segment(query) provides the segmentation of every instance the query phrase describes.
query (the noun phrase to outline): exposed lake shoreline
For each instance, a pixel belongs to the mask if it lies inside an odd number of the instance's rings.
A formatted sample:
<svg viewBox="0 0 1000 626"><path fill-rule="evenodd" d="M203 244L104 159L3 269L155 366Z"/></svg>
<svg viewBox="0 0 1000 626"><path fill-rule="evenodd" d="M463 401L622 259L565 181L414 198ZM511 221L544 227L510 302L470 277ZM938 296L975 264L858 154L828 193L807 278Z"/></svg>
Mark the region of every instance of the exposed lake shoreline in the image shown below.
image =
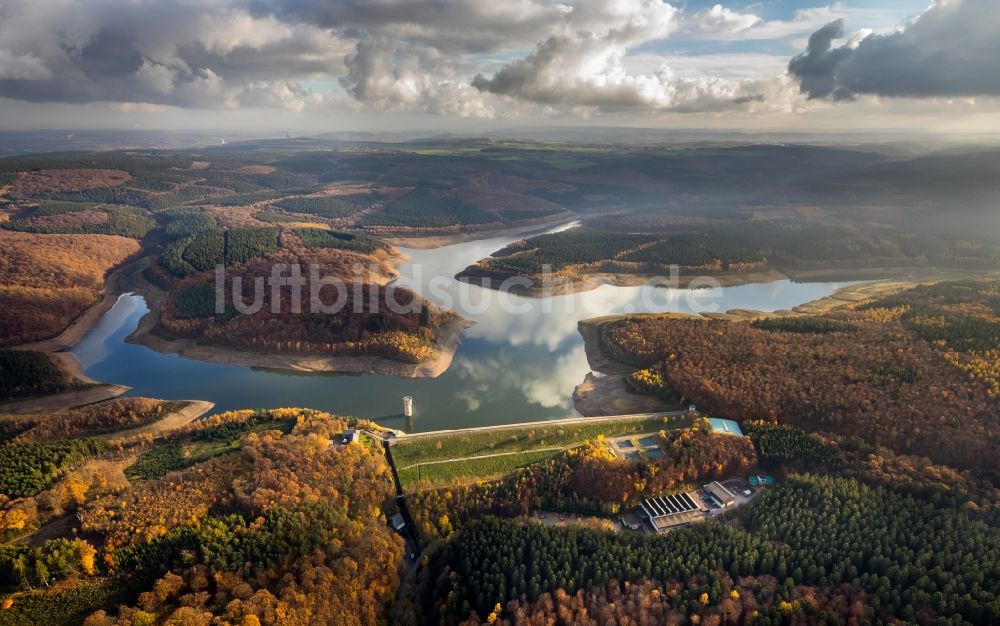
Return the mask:
<svg viewBox="0 0 1000 626"><path fill-rule="evenodd" d="M184 357L208 362L301 372L326 372L382 374L406 378L435 377L448 370L463 331L474 324L456 315L439 330L431 358L421 363L406 363L378 355L347 355L333 356L318 354L294 355L248 351L200 344L195 340L168 340L150 333L158 323L160 304L166 293L143 276L153 259L147 254L141 254L107 273L100 299L88 308L65 329L53 337L16 346L11 349L43 352L72 378L93 385L87 389L0 404L0 409L14 411L51 410L55 407L67 408L114 398L129 391L130 387L103 383L86 376L78 359L69 350L75 347L125 293L136 293L146 300L149 311L126 341L148 347L160 353L175 353ZM503 235L530 233L571 223L576 217L572 215L560 215L556 220L542 220L510 229L495 229L440 235L386 238L389 243L417 249L431 249ZM384 262L394 273L398 266L409 261L409 257L398 250ZM390 282L395 276L387 276L383 282Z"/></svg>
<svg viewBox="0 0 1000 626"><path fill-rule="evenodd" d="M113 399L130 391L128 386L102 382L88 376L76 355L68 351L76 346L111 309L123 294L134 293L146 300L149 311L126 341L145 346L164 354L175 353L184 357L207 362L301 372L330 372L364 374L383 374L406 378L435 377L448 370L462 334L473 323L455 315L439 329L431 357L422 363L407 363L376 355L289 355L238 350L199 344L194 340L169 340L151 334L159 319L160 304L167 293L144 278L144 272L153 260L149 255L141 255L130 260L107 274L100 299L88 308L65 329L53 337L12 347L11 349L42 352L72 379L87 384L86 388L56 394L22 399L0 403L0 411L14 413L60 411ZM396 254L385 262L392 269L409 259L405 254ZM393 280L389 275L384 282Z"/></svg>
<svg viewBox="0 0 1000 626"><path fill-rule="evenodd" d="M140 268L129 276L129 280L122 282L126 292L132 292L143 297L149 310L135 330L126 338L127 342L145 346L157 352L213 363L247 366L298 372L360 373L393 375L404 378L435 377L448 370L462 333L472 323L456 315L438 330L431 358L419 363L408 363L391 359L380 355L353 355L291 354L261 352L204 344L191 338L168 339L152 333L159 323L160 306L166 294L163 290L145 279ZM395 262L402 262L407 258L399 254Z"/></svg>
<svg viewBox="0 0 1000 626"><path fill-rule="evenodd" d="M245 351L226 347L203 344L194 339L166 339L150 333L153 311L152 305L149 313L145 316L138 329L126 338L127 342L145 346L157 352L212 363L247 366L305 373L346 373L390 375L405 378L437 377L449 368L462 332L472 324L468 321L456 316L438 330L438 336L433 346L433 355L421 363L408 363L377 355L354 355L288 354Z"/></svg>
<svg viewBox="0 0 1000 626"><path fill-rule="evenodd" d="M130 260L107 274L100 299L88 308L60 333L50 338L15 346L9 349L42 352L70 378L89 385L82 389L0 403L0 412L19 413L56 412L112 399L128 392L130 387L97 381L86 375L82 365L73 353L65 352L79 343L84 337L114 305L121 293L121 283L136 267L148 262L148 257L141 255Z"/></svg>
<svg viewBox="0 0 1000 626"><path fill-rule="evenodd" d="M869 296L867 290L896 288L911 281L886 281L844 290L824 277L846 278L840 270L802 276L802 283L769 275L742 276L741 284L719 291L689 292L628 284L553 295L551 310L540 299L527 297L516 303L517 311L482 304L488 302L487 292L451 277L473 261L502 248L521 235L511 234L438 248L402 249L385 263L395 270L397 284L457 313L439 330L435 357L421 364L406 363L375 355L278 354L202 344L196 339L172 339L153 333L165 292L147 280L144 271L153 259L140 258L109 275L104 299L92 310L99 314L118 301L104 317L91 313L74 323L73 336L100 319L109 322L70 353L54 353L74 362L77 353L93 378L121 383L148 397L197 398L215 402L218 410L251 406L311 406L341 414L399 420L398 399L411 394L418 402L418 430L566 418L578 413L587 416L649 412L670 408L655 398L630 393L624 383L625 370L610 374L609 361L600 362L586 331L592 322L610 314L661 315L671 311L702 311L699 316L739 319L815 312ZM52 339L52 348L71 344L65 337ZM950 274L931 277L931 281L958 276ZM336 373L344 376L316 376L321 373ZM126 302L116 296L131 293Z"/></svg>
<svg viewBox="0 0 1000 626"><path fill-rule="evenodd" d="M662 280L664 276L649 274L604 272L584 273L578 277L559 281L538 287L527 287L521 284L525 278L536 284L541 282L531 277L512 274L499 275L482 271L479 266L473 264L455 276L457 280L495 290L505 289L515 294L535 298L568 295L594 290L604 285L619 287L635 287L642 286L654 280ZM726 287L774 282L789 277L775 271L759 271L734 274L680 276L670 287L677 288L700 288L712 286ZM714 282L710 284L702 284L706 278Z"/></svg>
<svg viewBox="0 0 1000 626"><path fill-rule="evenodd" d="M496 237L523 234L532 234L542 230L553 228L572 223L578 219L577 215L568 213L558 215L555 219L544 219L510 228L493 228L482 230L466 230L453 233L418 235L407 236L403 235L387 236L383 239L392 245L421 250L435 249L451 245Z"/></svg>
<svg viewBox="0 0 1000 626"><path fill-rule="evenodd" d="M668 285L672 288L730 287L787 280L799 282L910 280L916 283L931 280L959 280L996 273L991 271L920 267L916 268L842 268L795 270L764 269L745 272L730 273L681 275ZM537 276L500 273L473 264L456 274L456 280L495 290L506 290L518 295L537 298L575 294L593 290L605 285L620 287L642 286L653 281L663 281L664 276L646 273L601 272L582 272L578 275L544 284ZM529 281L538 286L524 286L523 281Z"/></svg>

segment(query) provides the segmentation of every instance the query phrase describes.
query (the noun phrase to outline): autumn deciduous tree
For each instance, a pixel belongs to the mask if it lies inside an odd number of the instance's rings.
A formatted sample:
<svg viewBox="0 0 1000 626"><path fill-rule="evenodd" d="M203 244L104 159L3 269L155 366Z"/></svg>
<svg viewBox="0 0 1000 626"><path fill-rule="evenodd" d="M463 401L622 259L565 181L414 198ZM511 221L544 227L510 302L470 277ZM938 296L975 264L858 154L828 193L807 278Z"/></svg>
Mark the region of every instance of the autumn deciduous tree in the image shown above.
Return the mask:
<svg viewBox="0 0 1000 626"><path fill-rule="evenodd" d="M1000 415L987 387L978 378L990 378L986 373L968 373L950 363L937 347L928 343L896 316L873 319L868 311L841 313L828 323L802 322L788 328L788 322L761 324L663 316L635 317L607 323L601 327L602 347L614 358L641 368L630 379L635 390L698 404L709 412L739 420L765 419L791 424L808 430L860 436L871 443L888 447L899 453L920 455L956 467L997 469L1000 460L989 452L1000 443L1000 432L992 426Z"/></svg>
<svg viewBox="0 0 1000 626"><path fill-rule="evenodd" d="M642 498L672 492L689 483L732 475L756 465L756 455L753 444L748 438L712 435L700 430L686 429L661 433L663 457L638 463L617 458L604 442L589 442L548 460L519 469L510 476L501 480L461 485L449 488L418 490L410 496L408 503L418 533L426 543L448 536L456 528L485 514L508 516L524 515L539 509L582 513L615 514L637 504Z"/></svg>
<svg viewBox="0 0 1000 626"><path fill-rule="evenodd" d="M213 416L172 437L198 437L209 431L239 432L239 427L256 420L292 422L291 432L277 430L249 431L240 438L237 451L151 481L137 483L124 492L89 505L83 515L85 529L107 537L107 566L112 574L169 572L138 597L134 607L123 607L115 616L99 611L88 619L89 626L130 625L149 619L155 624L258 624L268 626L328 624L375 625L381 622L399 584L398 568L404 541L388 527L381 505L394 495L389 468L380 449L364 445L332 446L330 436L343 431L349 421L313 410L280 409L270 412L236 411Z"/></svg>
<svg viewBox="0 0 1000 626"><path fill-rule="evenodd" d="M0 317L0 346L9 346L45 338L61 331L97 299L106 272L140 250L136 240L118 236L73 234L69 235L34 234L0 230L0 309L6 313Z"/></svg>

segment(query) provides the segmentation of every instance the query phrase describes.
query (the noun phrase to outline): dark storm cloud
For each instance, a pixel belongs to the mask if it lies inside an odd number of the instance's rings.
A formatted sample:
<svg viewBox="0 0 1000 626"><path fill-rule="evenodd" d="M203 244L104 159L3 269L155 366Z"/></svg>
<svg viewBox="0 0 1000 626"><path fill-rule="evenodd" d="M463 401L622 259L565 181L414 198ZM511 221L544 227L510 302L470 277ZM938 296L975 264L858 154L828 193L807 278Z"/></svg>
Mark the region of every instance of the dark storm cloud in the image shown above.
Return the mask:
<svg viewBox="0 0 1000 626"><path fill-rule="evenodd" d="M36 0L4 0L0 2L0 97L39 102L121 101L212 108L270 100L261 93L272 83L275 94L300 99L309 94L300 87L311 79L346 78L348 90L362 101L368 93L395 102L392 85L371 86L377 80L391 80L394 74L405 74L412 84L431 87L439 94L441 82L456 83L454 72L463 70L462 56L532 43L558 25L570 12L576 27L605 19L601 11L611 0L596 0L587 8L572 12L566 6L545 0L518 0L485 3L478 0L248 0L135 2L131 0L62 0L57 11ZM396 49L393 54L364 54L374 46ZM360 66L356 60L375 56L381 65ZM420 94L406 94L405 101L417 102ZM384 64L403 65L401 70ZM355 67L345 65L354 58Z"/></svg>
<svg viewBox="0 0 1000 626"><path fill-rule="evenodd" d="M844 24L842 18L826 25L810 36L806 53L791 60L788 68L790 73L799 78L802 91L815 98L831 96L836 90L835 71L838 65L854 51L844 47L832 49L832 42L836 39L842 38L844 33Z"/></svg>
<svg viewBox="0 0 1000 626"><path fill-rule="evenodd" d="M130 79L122 83L122 77L132 76L142 67L143 58L131 45L130 37L124 33L113 30L101 30L75 53L75 63L50 72L49 80L33 80L21 78L0 79L0 95L31 101L52 101L87 102L99 99L117 99L137 88Z"/></svg>
<svg viewBox="0 0 1000 626"><path fill-rule="evenodd" d="M65 0L57 10L32 0L6 0L0 3L0 97L37 102L69 102L118 101L206 108L231 107L245 102L274 100L262 96L271 87L279 98L300 98L304 91L288 83L343 70L343 59L351 44L315 26L287 24L268 16L252 17L238 1L209 3L195 9L188 0L166 0L154 3L137 3L130 0ZM300 102L288 102L294 109Z"/></svg>
<svg viewBox="0 0 1000 626"><path fill-rule="evenodd" d="M927 11L899 32L885 35L874 34L833 48L832 42L845 36L841 19L826 25L810 37L807 52L790 60L788 72L800 81L801 90L812 98L848 99L864 94L891 97L962 97L1000 95L1000 9L995 0L937 0Z"/></svg>
<svg viewBox="0 0 1000 626"><path fill-rule="evenodd" d="M469 115L493 115L494 93L533 103L639 108L724 100L744 95L729 84L709 79L676 80L667 66L640 73L631 71L623 61L630 51L646 42L664 38L677 29L677 9L663 0L589 0L572 3L547 0L276 0L159 1L151 3L128 0L65 0L57 12L34 0L0 1L0 96L30 101L59 102L119 101L210 108L230 108L253 102L281 102L293 109L311 98L309 80L336 81L353 100L388 108L412 108ZM538 53L508 64L487 84L475 75L496 69L496 61L477 57L501 50L520 54L536 46Z"/></svg>

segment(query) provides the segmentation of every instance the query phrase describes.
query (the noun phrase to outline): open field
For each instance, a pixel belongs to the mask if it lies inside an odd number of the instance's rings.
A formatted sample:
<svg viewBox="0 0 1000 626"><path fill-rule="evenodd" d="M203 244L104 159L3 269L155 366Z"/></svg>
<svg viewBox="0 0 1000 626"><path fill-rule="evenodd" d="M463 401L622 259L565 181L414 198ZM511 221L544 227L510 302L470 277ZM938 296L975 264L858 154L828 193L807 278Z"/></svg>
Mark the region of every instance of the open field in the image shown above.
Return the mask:
<svg viewBox="0 0 1000 626"><path fill-rule="evenodd" d="M499 429L485 429L468 432L443 433L439 436L422 437L411 439L404 438L390 447L401 481L411 483L419 477L425 480L448 480L456 478L484 478L498 475L551 456L559 451L588 440L621 435L640 434L676 429L688 424L688 420L678 417L652 417L641 419L603 420ZM419 465L422 469L414 471Z"/></svg>
<svg viewBox="0 0 1000 626"><path fill-rule="evenodd" d="M611 436L652 432L679 427L686 422L678 418L651 417L646 419L608 420L562 424L555 420L551 426L542 424L518 428L486 428L469 432L457 431L429 437L422 436L412 439L404 438L392 446L393 456L399 468L410 464L495 453L525 451L543 447L564 446L601 436Z"/></svg>
<svg viewBox="0 0 1000 626"><path fill-rule="evenodd" d="M546 448L538 450L519 451L453 460L431 461L398 469L399 480L405 490L419 483L428 484L442 484L466 480L486 480L507 475L515 470L552 457L566 448Z"/></svg>

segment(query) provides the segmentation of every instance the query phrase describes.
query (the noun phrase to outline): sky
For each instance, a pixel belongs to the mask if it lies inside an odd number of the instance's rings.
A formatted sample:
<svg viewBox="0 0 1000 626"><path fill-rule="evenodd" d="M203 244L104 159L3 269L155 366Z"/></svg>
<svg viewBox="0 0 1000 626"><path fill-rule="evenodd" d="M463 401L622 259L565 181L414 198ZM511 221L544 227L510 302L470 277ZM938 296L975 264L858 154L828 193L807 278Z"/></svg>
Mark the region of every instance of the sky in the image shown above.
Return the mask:
<svg viewBox="0 0 1000 626"><path fill-rule="evenodd" d="M340 131L471 131L514 127L619 126L659 128L845 130L911 129L938 132L999 132L1000 121L1000 12L997 0L847 0L832 3L807 0L687 0L367 0L0 0L0 128L228 129L309 132Z"/></svg>

